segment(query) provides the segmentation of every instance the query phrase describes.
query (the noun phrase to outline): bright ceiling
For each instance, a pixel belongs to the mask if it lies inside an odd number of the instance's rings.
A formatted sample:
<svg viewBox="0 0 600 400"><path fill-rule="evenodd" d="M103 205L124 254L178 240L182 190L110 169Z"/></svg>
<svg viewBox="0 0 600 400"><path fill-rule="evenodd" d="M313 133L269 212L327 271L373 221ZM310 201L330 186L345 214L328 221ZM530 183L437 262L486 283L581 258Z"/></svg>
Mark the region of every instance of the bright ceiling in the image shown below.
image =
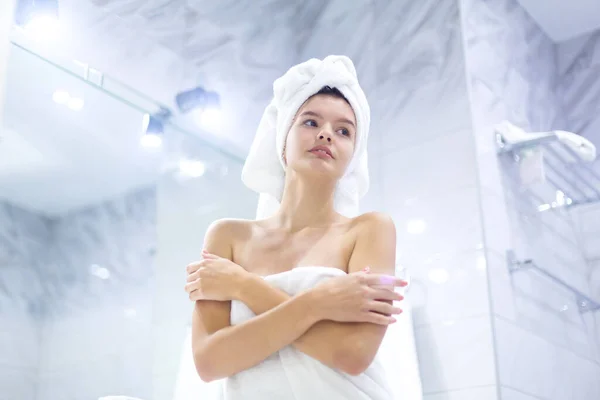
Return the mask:
<svg viewBox="0 0 600 400"><path fill-rule="evenodd" d="M156 180L158 169L158 155L140 146L143 113L106 94L98 88L82 81L27 52L17 47L13 47L8 67L4 120L0 133L0 197L27 209L49 216L54 216L117 196L137 187L149 184ZM74 111L53 101L53 95L56 90L63 90L85 101L82 111Z"/></svg>
<svg viewBox="0 0 600 400"><path fill-rule="evenodd" d="M225 120L221 128L214 132L202 132L189 116L175 115L177 123L205 139L224 146L231 153L243 157L249 146L261 115L271 96L273 80L286 68L309 57L322 57L332 52L332 43L339 44L334 48L358 61L358 70L373 70L374 57L364 57L364 48L370 46L369 38L374 37L373 24L377 19L369 5L345 0L309 0L217 2L205 0L169 2L170 13L157 13L158 3L144 0L61 0L61 22L65 28L64 35L50 46L46 43L26 43L27 48L52 59L66 56L72 63L72 56L124 82L175 110L173 99L176 92L199 85L222 94L223 115L236 115ZM0 146L0 196L24 207L49 215L56 215L113 197L135 188L155 182L159 172L157 155L139 146L142 112L22 51L16 50L10 62L5 125ZM575 0L568 3L561 0L518 0L554 40L560 41L600 27L600 13L596 11L597 0ZM83 111L74 112L51 101L56 89L64 89L85 99ZM369 74L362 77L365 89L386 98L389 86L375 87ZM364 39L355 41L344 41L350 34ZM272 15L267 24L255 22L264 20L264 15ZM385 118L375 118L383 125ZM113 86L110 92L121 90ZM122 94L129 99L132 93Z"/></svg>
<svg viewBox="0 0 600 400"><path fill-rule="evenodd" d="M521 5L525 8L532 17L548 35L554 42L560 42L568 40L600 28L600 0L595 0L518 0Z"/></svg>

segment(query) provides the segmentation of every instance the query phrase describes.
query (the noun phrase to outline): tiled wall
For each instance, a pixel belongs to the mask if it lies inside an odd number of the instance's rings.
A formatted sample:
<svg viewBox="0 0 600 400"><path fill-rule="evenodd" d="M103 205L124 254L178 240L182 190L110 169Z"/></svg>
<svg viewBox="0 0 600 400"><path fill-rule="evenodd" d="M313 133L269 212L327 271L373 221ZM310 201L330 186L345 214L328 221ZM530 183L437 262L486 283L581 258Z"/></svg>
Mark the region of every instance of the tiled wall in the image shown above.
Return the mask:
<svg viewBox="0 0 600 400"><path fill-rule="evenodd" d="M8 205L2 205L0 244L3 294L0 298L2 323L2 377L0 383L2 399L50 399L95 398L111 394L124 394L145 397L150 393L151 365L151 307L153 303L154 257L156 243L155 222L155 189L145 189L118 199L50 221Z"/></svg>
<svg viewBox="0 0 600 400"><path fill-rule="evenodd" d="M565 114L569 129L590 139L596 146L600 148L600 30L591 33L557 45L557 58L560 81L559 87ZM595 170L600 171L598 164Z"/></svg>
<svg viewBox="0 0 600 400"><path fill-rule="evenodd" d="M569 130L582 134L593 142L598 150L600 148L600 29L594 32L557 45L557 56L561 81L560 87ZM580 234L579 239L590 268L590 285L591 293L600 300L600 204L596 203L577 208L575 213L578 230ZM600 177L600 161L597 160L592 166L593 171ZM597 179L596 187L600 188L600 179ZM600 322L600 317L595 317Z"/></svg>
<svg viewBox="0 0 600 400"><path fill-rule="evenodd" d="M539 212L537 195L548 188L525 191L519 180L514 160L509 157L496 157L493 126L505 119L529 131L538 131L569 128L562 105L559 69L556 62L556 47L537 26L515 0L461 0L466 61L479 175L486 258L493 318L494 346L499 382L499 397L503 399L591 399L600 397L600 355L598 347L598 334L592 313L580 315L573 297L558 285L533 271L508 272L506 251L513 248L520 259L531 258L538 265L586 294L591 294L588 279L589 270L571 214L560 208Z"/></svg>
<svg viewBox="0 0 600 400"><path fill-rule="evenodd" d="M409 270L413 279L408 298L413 309L414 325L424 399L495 399L495 378L486 276L482 263L482 239L477 187L475 151L471 132L458 1L423 1L417 2L388 2L386 7L376 7L375 21L389 21L385 24L376 24L372 36L375 50L384 46L394 52L375 52L374 86L369 93L373 112L371 133L374 145L369 149L375 167L372 171L380 198L378 209L393 215L397 229L398 262Z"/></svg>
<svg viewBox="0 0 600 400"><path fill-rule="evenodd" d="M36 391L41 349L40 345L42 324L40 320L40 302L46 295L39 272L45 267L51 236L51 221L9 204L0 201L0 382L0 399L33 399Z"/></svg>
<svg viewBox="0 0 600 400"><path fill-rule="evenodd" d="M148 188L90 208L64 216L54 222L53 232L55 260L42 274L43 278L58 295L58 299L49 311L42 330L42 348L38 400L69 398L94 398L111 394L126 394L142 398L147 397L151 390L148 384L151 374L151 313L154 291L156 232L156 188Z"/></svg>
<svg viewBox="0 0 600 400"><path fill-rule="evenodd" d="M176 169L167 169L158 182L157 201L157 233L156 284L153 300L152 336L153 344L152 377L152 394L148 397L157 400L172 400L179 375L188 376L190 371L180 371L181 361L190 355L181 353L191 321L193 306L183 288L185 284L185 265L200 258L205 234L210 223L221 218L254 218L258 197L243 186L240 180L242 161L227 157L218 151L212 150L195 138L172 130L166 136L165 151L175 157L188 155L204 161L207 169L203 177L194 179L181 176ZM187 367L195 368L188 363Z"/></svg>

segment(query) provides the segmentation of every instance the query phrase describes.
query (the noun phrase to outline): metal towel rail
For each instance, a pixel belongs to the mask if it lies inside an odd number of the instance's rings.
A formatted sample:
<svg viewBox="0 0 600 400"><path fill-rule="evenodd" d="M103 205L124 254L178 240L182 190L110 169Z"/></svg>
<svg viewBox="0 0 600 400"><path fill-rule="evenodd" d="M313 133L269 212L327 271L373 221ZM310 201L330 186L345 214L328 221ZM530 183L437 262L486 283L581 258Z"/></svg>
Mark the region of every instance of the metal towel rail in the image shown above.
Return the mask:
<svg viewBox="0 0 600 400"><path fill-rule="evenodd" d="M555 189L563 193L566 203L559 206L571 207L578 205L600 202L600 175L592 168L593 163L582 161L579 155L571 148L560 141L551 132L546 136L537 138L523 143L511 144L505 143L501 134L497 133L496 138L499 154L511 154L515 160L519 160L519 153L524 150L541 146L549 157L545 157L544 163L548 171L546 181ZM570 156L578 162L572 162L565 158ZM555 205L548 204L548 206L554 207Z"/></svg>
<svg viewBox="0 0 600 400"><path fill-rule="evenodd" d="M584 294L577 289L535 264L532 260L528 259L520 261L516 259L514 251L508 249L507 254L507 260L509 272L512 274L520 271L529 270L534 270L572 293L575 297L580 313L591 311L596 311L600 309L600 302L594 300Z"/></svg>

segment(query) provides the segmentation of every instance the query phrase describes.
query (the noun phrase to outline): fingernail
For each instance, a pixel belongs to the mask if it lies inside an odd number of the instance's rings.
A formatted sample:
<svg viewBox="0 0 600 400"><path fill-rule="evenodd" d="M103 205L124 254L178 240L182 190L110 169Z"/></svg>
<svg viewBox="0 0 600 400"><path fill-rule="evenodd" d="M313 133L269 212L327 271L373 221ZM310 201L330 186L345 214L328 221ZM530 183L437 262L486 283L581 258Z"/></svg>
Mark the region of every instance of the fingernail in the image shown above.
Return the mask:
<svg viewBox="0 0 600 400"><path fill-rule="evenodd" d="M364 268L363 271L367 273L371 272L370 271L370 267L368 266Z"/></svg>
<svg viewBox="0 0 600 400"><path fill-rule="evenodd" d="M391 318L391 323L395 323L398 321L394 318Z"/></svg>

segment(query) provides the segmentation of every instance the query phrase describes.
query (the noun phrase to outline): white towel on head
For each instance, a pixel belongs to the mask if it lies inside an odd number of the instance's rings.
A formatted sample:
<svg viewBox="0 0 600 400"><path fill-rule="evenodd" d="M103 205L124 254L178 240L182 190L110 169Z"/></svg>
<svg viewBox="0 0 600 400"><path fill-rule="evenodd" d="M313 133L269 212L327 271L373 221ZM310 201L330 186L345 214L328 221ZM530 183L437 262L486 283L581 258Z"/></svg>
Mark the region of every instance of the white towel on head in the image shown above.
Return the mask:
<svg viewBox="0 0 600 400"><path fill-rule="evenodd" d="M294 66L274 82L274 97L265 110L242 171L242 180L246 186L260 195L257 213L257 218L264 218L270 216L277 211L283 193L285 178L285 166L282 155L287 136L295 115L303 103L325 86L337 88L347 99L355 113L357 128L354 155L344 175L338 183L335 194L334 205L336 211L345 216L352 217L357 215L359 200L366 194L369 184L367 152L367 143L370 121L370 109L365 95L358 82L356 71L352 62L347 56L329 56L322 60L312 59Z"/></svg>

